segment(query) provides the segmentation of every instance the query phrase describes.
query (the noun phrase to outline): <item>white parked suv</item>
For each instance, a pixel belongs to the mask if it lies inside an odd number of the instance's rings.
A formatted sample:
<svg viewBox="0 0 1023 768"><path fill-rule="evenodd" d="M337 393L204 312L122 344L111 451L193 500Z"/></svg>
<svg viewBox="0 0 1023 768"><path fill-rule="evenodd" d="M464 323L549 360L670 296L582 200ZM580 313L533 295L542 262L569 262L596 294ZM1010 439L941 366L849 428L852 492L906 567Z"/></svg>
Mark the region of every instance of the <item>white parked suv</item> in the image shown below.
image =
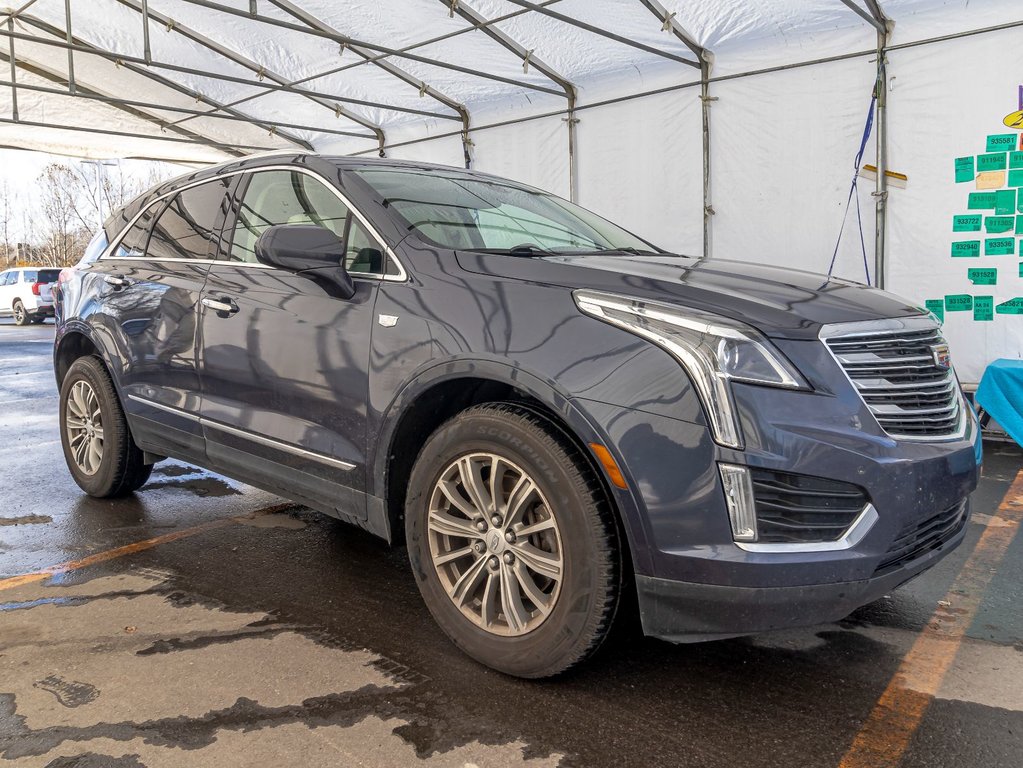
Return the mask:
<svg viewBox="0 0 1023 768"><path fill-rule="evenodd" d="M61 270L57 268L23 267L0 272L0 316L13 316L17 325L26 325L30 323L42 323L46 318L54 315L53 289L57 282Z"/></svg>

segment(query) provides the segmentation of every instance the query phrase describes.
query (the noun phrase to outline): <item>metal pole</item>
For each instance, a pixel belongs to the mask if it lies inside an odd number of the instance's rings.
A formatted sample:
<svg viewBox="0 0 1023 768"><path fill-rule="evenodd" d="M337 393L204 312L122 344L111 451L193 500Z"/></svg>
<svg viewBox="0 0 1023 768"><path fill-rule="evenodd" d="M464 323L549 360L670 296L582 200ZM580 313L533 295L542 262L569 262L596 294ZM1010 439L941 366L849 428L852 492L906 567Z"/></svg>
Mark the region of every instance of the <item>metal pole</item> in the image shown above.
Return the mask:
<svg viewBox="0 0 1023 768"><path fill-rule="evenodd" d="M9 37L9 54L11 78L12 116L14 122L18 122L19 118L17 95L16 75L15 42L13 37ZM9 16L7 20L8 31L13 31L13 16Z"/></svg>
<svg viewBox="0 0 1023 768"><path fill-rule="evenodd" d="M151 51L149 21L148 0L142 0L143 39L144 41L144 59L147 64L151 63Z"/></svg>
<svg viewBox="0 0 1023 768"><path fill-rule="evenodd" d="M887 220L886 222L888 189L886 172L887 168L887 84L886 63L887 47L890 30L890 21L883 32L878 30L877 39L877 78L875 87L876 99L876 157L877 175L875 197L875 247L874 282L876 287L884 288L886 283L885 276L886 262L885 253Z"/></svg>
<svg viewBox="0 0 1023 768"><path fill-rule="evenodd" d="M67 52L68 60L68 84L70 93L74 94L76 89L74 71L74 53L71 46L73 42L71 14L71 0L65 0L65 8L66 38L68 46Z"/></svg>
<svg viewBox="0 0 1023 768"><path fill-rule="evenodd" d="M702 131L703 206L703 258L708 258L712 255L711 232L712 234L711 218L714 214L711 198L711 160L710 109L713 98L710 94L710 73L711 63L709 55L705 52L701 59L701 93Z"/></svg>
<svg viewBox="0 0 1023 768"><path fill-rule="evenodd" d="M569 198L571 202L578 203L578 193L576 147L576 127L579 121L576 117L576 95L574 87L568 93L567 121L568 131L569 186Z"/></svg>

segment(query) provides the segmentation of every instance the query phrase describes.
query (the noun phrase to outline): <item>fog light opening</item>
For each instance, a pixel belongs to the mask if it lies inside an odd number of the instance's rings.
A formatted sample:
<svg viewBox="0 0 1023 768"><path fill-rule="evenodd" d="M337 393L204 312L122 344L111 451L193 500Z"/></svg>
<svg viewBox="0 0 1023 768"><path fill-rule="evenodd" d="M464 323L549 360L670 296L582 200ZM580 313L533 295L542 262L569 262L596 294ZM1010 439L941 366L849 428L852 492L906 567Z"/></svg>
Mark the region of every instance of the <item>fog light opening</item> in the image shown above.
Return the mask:
<svg viewBox="0 0 1023 768"><path fill-rule="evenodd" d="M738 542L756 542L758 537L756 513L752 481L749 470L743 466L727 464L719 464L719 468L734 540Z"/></svg>

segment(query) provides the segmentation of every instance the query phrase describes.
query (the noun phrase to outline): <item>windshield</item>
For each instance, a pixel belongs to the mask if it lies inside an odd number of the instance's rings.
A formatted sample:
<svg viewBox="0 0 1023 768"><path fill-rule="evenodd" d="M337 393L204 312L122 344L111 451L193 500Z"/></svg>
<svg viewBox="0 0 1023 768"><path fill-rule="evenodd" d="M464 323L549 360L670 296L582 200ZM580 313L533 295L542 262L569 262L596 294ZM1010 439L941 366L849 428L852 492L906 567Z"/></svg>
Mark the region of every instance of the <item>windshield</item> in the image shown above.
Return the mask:
<svg viewBox="0 0 1023 768"><path fill-rule="evenodd" d="M430 243L451 249L496 251L535 250L557 253L624 251L631 253L656 253L657 248L623 229L572 203L541 191L500 180L475 177L455 171L387 168L383 169L358 169L353 171L384 198L386 204L403 219L409 229Z"/></svg>

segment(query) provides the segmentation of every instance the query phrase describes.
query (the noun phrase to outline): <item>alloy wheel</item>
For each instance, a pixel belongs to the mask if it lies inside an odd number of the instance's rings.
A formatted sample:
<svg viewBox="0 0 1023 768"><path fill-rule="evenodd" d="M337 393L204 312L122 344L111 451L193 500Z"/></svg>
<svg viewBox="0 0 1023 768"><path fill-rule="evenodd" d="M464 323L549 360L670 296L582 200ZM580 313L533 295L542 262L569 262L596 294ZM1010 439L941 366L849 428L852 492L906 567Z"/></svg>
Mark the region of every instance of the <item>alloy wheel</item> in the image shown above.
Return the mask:
<svg viewBox="0 0 1023 768"><path fill-rule="evenodd" d="M94 475L98 470L103 459L104 435L100 402L93 387L86 380L79 380L73 384L66 403L65 426L72 457L79 469L87 475Z"/></svg>
<svg viewBox="0 0 1023 768"><path fill-rule="evenodd" d="M456 458L441 474L432 491L428 517L429 546L433 564L450 599L467 618L486 631L501 636L521 636L534 630L549 616L558 599L564 575L563 549L556 515L533 478L513 461L493 453L473 453Z"/></svg>

